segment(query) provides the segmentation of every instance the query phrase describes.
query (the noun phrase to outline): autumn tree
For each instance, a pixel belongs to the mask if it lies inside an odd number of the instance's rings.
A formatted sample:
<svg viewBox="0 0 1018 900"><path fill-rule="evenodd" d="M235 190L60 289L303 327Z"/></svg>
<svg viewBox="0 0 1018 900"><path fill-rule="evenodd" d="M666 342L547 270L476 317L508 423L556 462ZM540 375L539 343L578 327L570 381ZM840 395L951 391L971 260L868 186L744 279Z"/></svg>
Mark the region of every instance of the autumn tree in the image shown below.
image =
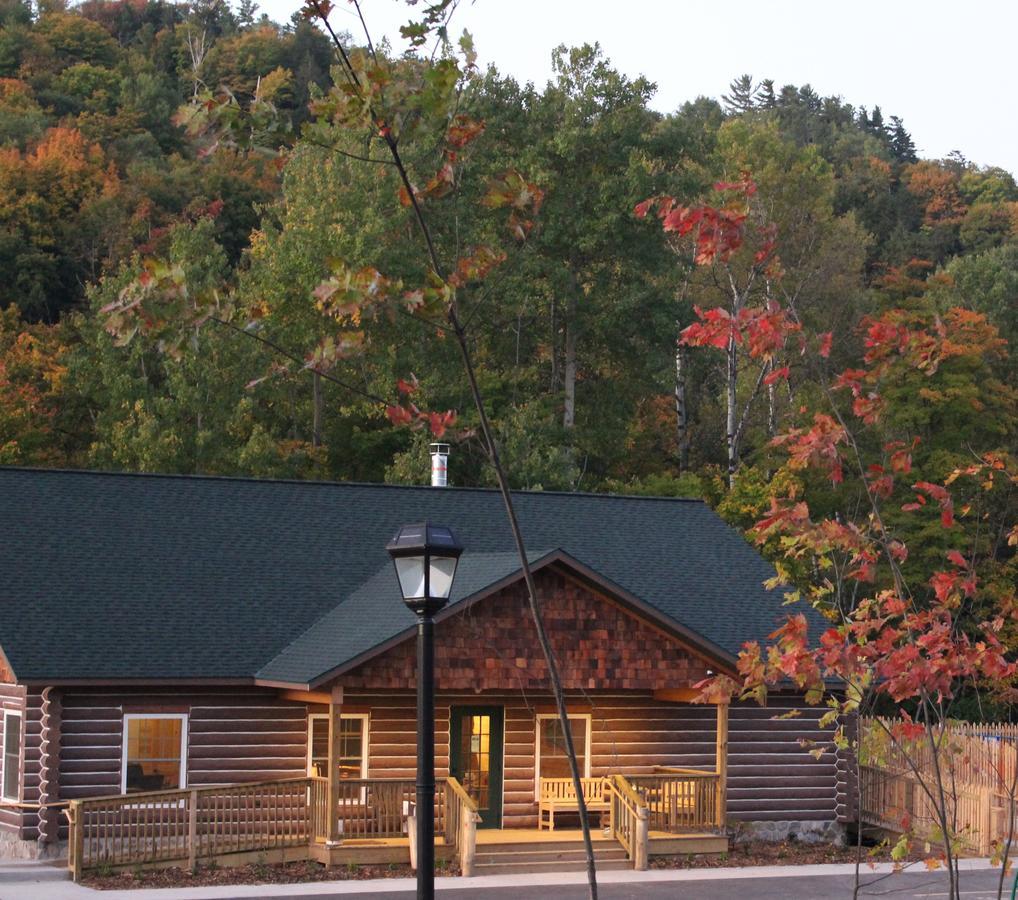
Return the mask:
<svg viewBox="0 0 1018 900"><path fill-rule="evenodd" d="M65 427L70 413L66 378L69 349L64 337L65 328L58 326L25 323L14 306L0 312L0 465L68 465L73 459L74 442Z"/></svg>
<svg viewBox="0 0 1018 900"><path fill-rule="evenodd" d="M779 415L778 382L789 378L790 368L782 362L787 335L782 328L786 308L793 308L808 322L824 308L823 317L830 319L829 302L840 297L843 317L853 309L847 301L857 292L865 238L851 216L833 216L833 179L830 169L813 150L801 151L779 137L773 125L754 126L737 120L721 128L718 147L729 171L742 172L739 180L719 182L714 189L719 201L687 205L665 195L635 208L639 217L655 208L667 237L689 272L684 289L696 318L677 337L680 346L709 346L724 351L724 442L729 486L733 486L756 403L761 394L767 397L766 432L773 436ZM684 394L681 348L676 365L676 396ZM746 385L744 360L756 370ZM679 402L676 418L681 422L685 417ZM758 163L760 185L752 166Z"/></svg>
<svg viewBox="0 0 1018 900"><path fill-rule="evenodd" d="M475 64L472 42L466 34L459 44L462 64L449 44L445 25L449 2L428 7L423 20L403 29L419 46L435 31L445 53L435 62L411 60L393 64L376 51L368 34L366 51L353 53L328 22L331 7L310 0L305 15L318 20L332 38L344 80L315 104L315 116L363 143L359 156L379 174L379 186L393 191L408 215L420 261L416 279L398 279L371 266L354 269L344 260L332 260L329 274L312 293L315 306L333 325L306 354L285 347L237 323L237 298L214 289L192 293L183 272L165 262L149 261L142 275L103 309L109 330L125 345L138 332L158 337L169 356L183 356L186 338L211 322L275 350L284 364L344 384L331 373L336 365L362 351L367 323L403 312L452 336L460 356L486 451L502 495L530 600L530 608L551 680L579 804L591 896L597 898L594 858L579 772L557 665L544 629L539 600L498 448L481 390L465 323L467 311L480 299L476 288L507 259L504 248L487 244L439 250L430 209L454 192L469 146L483 133L484 125L457 111L462 78ZM498 215L513 240L527 239L544 193L513 168L488 180L480 202ZM423 410L416 404L417 381L411 377L397 381L398 400L385 406L392 423L425 425L438 437L456 421L454 413ZM238 119L232 95L218 101L201 98L211 126L227 138L251 133ZM403 155L403 146L414 130L430 133L436 150L417 161ZM353 156L339 141L336 150Z"/></svg>
<svg viewBox="0 0 1018 900"><path fill-rule="evenodd" d="M859 322L864 351L860 365L840 370L829 367L832 335L808 335L802 344L820 388L814 403L801 407L798 425L775 437L773 444L786 455L785 467L807 479L826 479L841 502L812 491L808 499L795 481L789 493L774 492L766 515L751 529L758 542L776 554L780 582L787 584L789 602L808 604L811 614L792 614L766 647L748 643L739 658L740 683L709 685L765 700L768 686L790 678L812 702L829 704L828 725L841 722L834 738L836 745L856 750L843 729L845 719L885 701L904 716L902 724L886 727L886 739L909 760L919 740L936 760L943 724L973 690L983 692L991 703L1012 704L1018 669L1008 649L1018 620L1013 574L1014 547L1018 544L1014 490L1018 475L1007 447L1012 425L971 435L970 445L946 422L961 413L960 406L949 412L954 385L980 385L961 402L976 410L983 402L1000 403L991 420L1002 413L1013 421L1016 395L1005 386L986 381L987 367L1006 347L984 316L956 306L943 314L914 303L908 308L892 307ZM953 815L948 776L937 769L933 778L915 768L918 783L938 815L933 834L913 834L908 822L894 856L901 859L912 839L942 844L942 860L950 872L951 897L958 896L958 828ZM924 429L915 407L945 406L945 423ZM982 375L953 375L972 366L981 367ZM802 325L791 311L791 326Z"/></svg>

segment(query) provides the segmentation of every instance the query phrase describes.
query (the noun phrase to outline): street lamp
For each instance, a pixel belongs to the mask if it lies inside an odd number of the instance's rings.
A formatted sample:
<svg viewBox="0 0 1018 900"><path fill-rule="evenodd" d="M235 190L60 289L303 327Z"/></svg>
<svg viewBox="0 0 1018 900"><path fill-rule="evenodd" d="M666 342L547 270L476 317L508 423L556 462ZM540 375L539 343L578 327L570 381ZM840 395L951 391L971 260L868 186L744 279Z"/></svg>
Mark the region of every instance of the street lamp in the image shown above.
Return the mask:
<svg viewBox="0 0 1018 900"><path fill-rule="evenodd" d="M434 757L434 617L448 602L459 556L464 550L449 527L425 523L402 526L386 547L393 560L403 601L417 616L417 733L418 737L416 789L417 900L431 900L434 896L434 814L435 792Z"/></svg>

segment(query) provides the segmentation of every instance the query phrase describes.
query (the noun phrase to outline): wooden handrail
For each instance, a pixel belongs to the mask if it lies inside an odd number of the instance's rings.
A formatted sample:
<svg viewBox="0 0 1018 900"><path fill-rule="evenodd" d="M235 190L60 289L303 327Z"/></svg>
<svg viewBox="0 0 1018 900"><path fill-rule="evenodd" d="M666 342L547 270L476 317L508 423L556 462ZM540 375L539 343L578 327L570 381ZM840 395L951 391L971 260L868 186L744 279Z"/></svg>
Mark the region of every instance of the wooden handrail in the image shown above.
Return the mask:
<svg viewBox="0 0 1018 900"><path fill-rule="evenodd" d="M71 801L61 801L69 804L74 803L82 806L98 804L106 805L114 801L129 804L160 798L175 797L181 800L195 791L201 794L236 789L253 789L268 786L309 781L307 776L282 779L275 779L253 782L227 783L157 791L122 793L83 798Z"/></svg>
<svg viewBox="0 0 1018 900"><path fill-rule="evenodd" d="M644 870L648 868L649 860L649 811L643 800L624 776L615 774L606 785L611 802L610 806L612 834L624 847L636 870Z"/></svg>
<svg viewBox="0 0 1018 900"><path fill-rule="evenodd" d="M612 777L611 785L622 799L637 809L645 805L638 793L635 789L624 776L617 774Z"/></svg>
<svg viewBox="0 0 1018 900"><path fill-rule="evenodd" d="M464 807L470 812L477 813L479 810L477 803L473 800L455 777L450 776L445 779L446 783L450 788Z"/></svg>
<svg viewBox="0 0 1018 900"><path fill-rule="evenodd" d="M673 774L696 775L704 775L713 776L717 774L716 770L710 769L702 769L674 766L668 766L654 765L654 772L657 774Z"/></svg>

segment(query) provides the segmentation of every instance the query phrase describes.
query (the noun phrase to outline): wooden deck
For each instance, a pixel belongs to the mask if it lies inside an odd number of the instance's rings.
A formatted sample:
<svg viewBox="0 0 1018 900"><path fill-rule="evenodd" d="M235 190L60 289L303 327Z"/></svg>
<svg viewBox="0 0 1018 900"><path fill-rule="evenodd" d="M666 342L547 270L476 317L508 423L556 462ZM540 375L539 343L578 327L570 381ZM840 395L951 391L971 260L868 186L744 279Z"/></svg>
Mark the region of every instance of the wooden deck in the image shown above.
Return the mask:
<svg viewBox="0 0 1018 900"><path fill-rule="evenodd" d="M325 864L337 865L373 863L407 863L409 859L409 841L407 837L371 839L349 839L334 847L317 846L312 857ZM476 835L477 849L498 847L515 848L573 844L582 846L582 831L578 828L559 828L555 832L534 828L478 829ZM661 831L650 831L649 836L649 856L699 854L719 854L728 852L728 840L726 836L700 832L675 834ZM595 847L617 844L616 839L596 827L590 834ZM440 835L436 840L436 859L452 859L456 848L447 845Z"/></svg>

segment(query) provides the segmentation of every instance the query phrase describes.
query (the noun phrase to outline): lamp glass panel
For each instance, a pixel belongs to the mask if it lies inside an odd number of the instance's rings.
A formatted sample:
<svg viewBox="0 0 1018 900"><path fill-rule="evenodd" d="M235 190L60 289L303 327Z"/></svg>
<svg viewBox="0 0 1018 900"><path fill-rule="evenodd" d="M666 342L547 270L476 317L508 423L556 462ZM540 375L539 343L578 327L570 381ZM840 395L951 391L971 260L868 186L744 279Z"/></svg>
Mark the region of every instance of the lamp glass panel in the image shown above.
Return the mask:
<svg viewBox="0 0 1018 900"><path fill-rule="evenodd" d="M424 597L424 555L411 557L399 557L394 560L401 591L404 599L418 599Z"/></svg>
<svg viewBox="0 0 1018 900"><path fill-rule="evenodd" d="M431 562L430 587L432 597L448 599L457 565L457 559L450 557L432 557Z"/></svg>

